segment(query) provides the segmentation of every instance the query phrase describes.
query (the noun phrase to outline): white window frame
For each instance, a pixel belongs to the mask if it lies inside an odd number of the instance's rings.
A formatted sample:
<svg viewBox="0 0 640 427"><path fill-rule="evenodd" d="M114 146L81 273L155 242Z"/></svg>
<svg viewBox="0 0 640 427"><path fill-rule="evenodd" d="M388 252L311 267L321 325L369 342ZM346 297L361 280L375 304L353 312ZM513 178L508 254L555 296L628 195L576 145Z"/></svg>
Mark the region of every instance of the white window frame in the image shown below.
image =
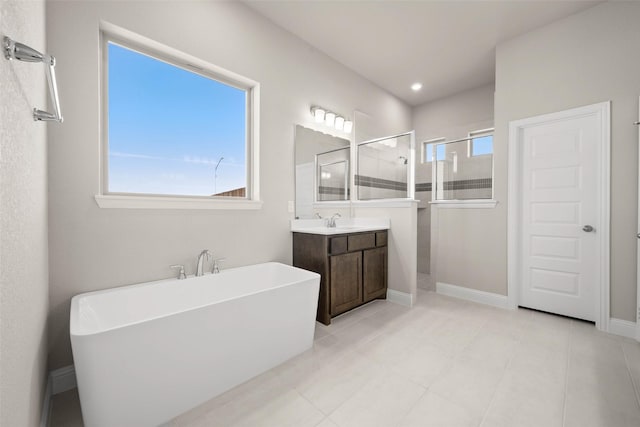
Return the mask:
<svg viewBox="0 0 640 427"><path fill-rule="evenodd" d="M421 159L421 163L426 164L432 164L433 160L437 160L437 153L432 150L432 156L433 156L431 160L426 160L427 148L428 145L433 144L432 148L438 144L446 141L445 137L438 137L440 138L435 138L427 140L422 142Z"/></svg>
<svg viewBox="0 0 640 427"><path fill-rule="evenodd" d="M481 130L469 132L468 135L469 141L468 139L467 155L469 158L474 157L478 157L491 154L493 156L493 149L491 153L475 155L473 153L473 139L477 138L491 135L493 137L494 133L494 128L489 128ZM492 137L492 142L494 141Z"/></svg>
<svg viewBox="0 0 640 427"><path fill-rule="evenodd" d="M259 177L259 164L260 84L252 80L165 45L116 26L103 22L100 26L100 37L101 63L100 72L101 92L100 170L100 193L94 196L98 206L102 208L154 209L234 209L241 210L261 208ZM246 197L241 198L206 196L195 196L125 193L108 192L108 42L111 42L169 64L246 91L247 95L247 129L246 160L247 164Z"/></svg>

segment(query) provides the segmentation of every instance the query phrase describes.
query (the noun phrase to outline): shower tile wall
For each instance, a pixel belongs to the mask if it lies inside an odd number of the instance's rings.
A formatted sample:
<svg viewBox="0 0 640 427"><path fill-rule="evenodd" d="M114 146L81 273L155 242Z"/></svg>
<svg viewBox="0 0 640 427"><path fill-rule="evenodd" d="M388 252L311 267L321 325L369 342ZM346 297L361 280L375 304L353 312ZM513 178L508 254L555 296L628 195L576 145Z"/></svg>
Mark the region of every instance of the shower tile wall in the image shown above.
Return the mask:
<svg viewBox="0 0 640 427"><path fill-rule="evenodd" d="M469 150L468 141L446 144L445 160L437 161L436 166L436 175L442 178L437 186L438 190L437 199L442 200L487 199L492 198L492 180L493 158L492 154L473 156L468 155ZM454 152L457 158L455 168L453 158Z"/></svg>
<svg viewBox="0 0 640 427"><path fill-rule="evenodd" d="M408 155L408 137L399 137L396 145L389 147L376 143L358 146L358 170L355 181L358 196L360 200L391 198L407 198L407 165L400 160L402 155L405 159Z"/></svg>

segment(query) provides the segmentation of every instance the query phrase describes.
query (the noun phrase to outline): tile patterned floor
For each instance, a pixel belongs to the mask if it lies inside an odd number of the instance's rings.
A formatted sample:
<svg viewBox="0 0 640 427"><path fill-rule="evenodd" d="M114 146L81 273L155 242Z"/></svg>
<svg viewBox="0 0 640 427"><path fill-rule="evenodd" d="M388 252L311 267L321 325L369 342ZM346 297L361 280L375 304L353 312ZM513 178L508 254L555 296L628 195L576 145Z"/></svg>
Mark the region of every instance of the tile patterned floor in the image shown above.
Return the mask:
<svg viewBox="0 0 640 427"><path fill-rule="evenodd" d="M259 426L277 427L438 426L510 427L519 426L640 427L640 343L598 332L591 324L528 310L506 311L419 290L417 305L411 309L385 301L377 301L335 319L331 326L318 325L313 349L249 381L173 420L169 425L174 427ZM56 420L78 420L77 405L70 396L62 405L58 400L54 399L53 426L74 426L82 424L58 424Z"/></svg>

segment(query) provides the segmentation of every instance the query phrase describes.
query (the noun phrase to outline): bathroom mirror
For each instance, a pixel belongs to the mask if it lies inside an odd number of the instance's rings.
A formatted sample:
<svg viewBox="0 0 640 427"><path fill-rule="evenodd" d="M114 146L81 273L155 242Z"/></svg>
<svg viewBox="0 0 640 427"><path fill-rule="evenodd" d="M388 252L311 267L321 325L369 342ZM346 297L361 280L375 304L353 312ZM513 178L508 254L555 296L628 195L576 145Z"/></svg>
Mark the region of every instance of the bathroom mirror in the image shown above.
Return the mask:
<svg viewBox="0 0 640 427"><path fill-rule="evenodd" d="M349 160L349 147L326 153L321 153L316 156L316 177L318 184L316 188L316 201L331 201L348 200Z"/></svg>
<svg viewBox="0 0 640 427"><path fill-rule="evenodd" d="M299 219L308 219L313 218L313 208L315 203L331 202L349 200L350 194L350 141L345 139L322 133L296 124L295 132L295 216Z"/></svg>

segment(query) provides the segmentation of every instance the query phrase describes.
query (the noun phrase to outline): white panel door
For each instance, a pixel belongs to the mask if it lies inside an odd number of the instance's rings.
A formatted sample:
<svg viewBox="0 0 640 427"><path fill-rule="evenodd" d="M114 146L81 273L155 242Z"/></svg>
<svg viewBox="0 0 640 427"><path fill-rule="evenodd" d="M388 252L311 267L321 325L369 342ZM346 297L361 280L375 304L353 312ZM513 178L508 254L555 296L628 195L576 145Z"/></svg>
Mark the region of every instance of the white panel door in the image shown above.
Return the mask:
<svg viewBox="0 0 640 427"><path fill-rule="evenodd" d="M522 214L521 267L521 288L519 305L531 308L592 321L596 321L596 298L599 288L598 261L598 237L599 157L601 131L599 118L594 115L582 115L528 126L522 130L522 189L520 210Z"/></svg>

